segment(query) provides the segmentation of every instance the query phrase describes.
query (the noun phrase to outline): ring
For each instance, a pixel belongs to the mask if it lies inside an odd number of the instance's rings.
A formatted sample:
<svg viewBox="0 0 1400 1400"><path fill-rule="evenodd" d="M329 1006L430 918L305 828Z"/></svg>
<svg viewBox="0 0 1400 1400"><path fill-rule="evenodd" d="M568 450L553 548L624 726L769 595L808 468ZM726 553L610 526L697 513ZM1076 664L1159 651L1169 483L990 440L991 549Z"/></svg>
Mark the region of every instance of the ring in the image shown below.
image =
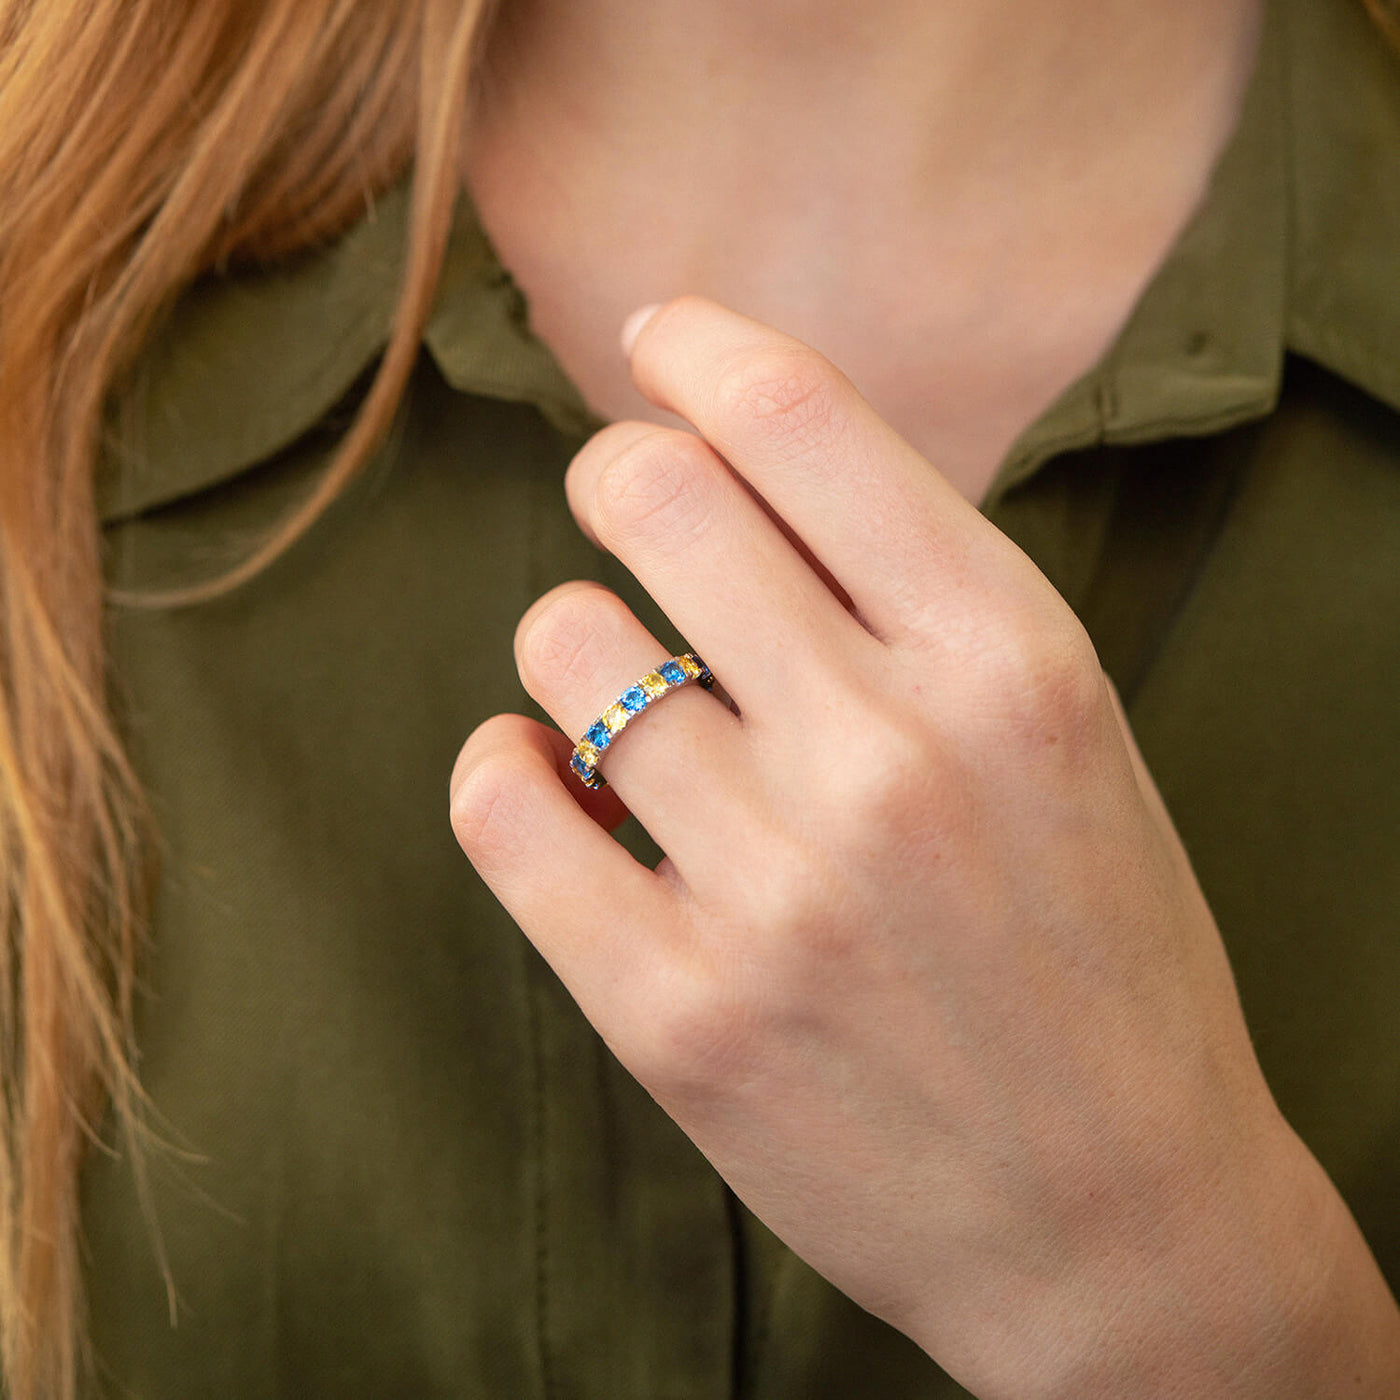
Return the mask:
<svg viewBox="0 0 1400 1400"><path fill-rule="evenodd" d="M692 651L671 658L627 688L588 729L575 746L570 761L570 767L589 789L605 787L607 782L597 768L603 754L614 738L636 716L661 697L693 681L708 690L714 683L714 677L703 661Z"/></svg>

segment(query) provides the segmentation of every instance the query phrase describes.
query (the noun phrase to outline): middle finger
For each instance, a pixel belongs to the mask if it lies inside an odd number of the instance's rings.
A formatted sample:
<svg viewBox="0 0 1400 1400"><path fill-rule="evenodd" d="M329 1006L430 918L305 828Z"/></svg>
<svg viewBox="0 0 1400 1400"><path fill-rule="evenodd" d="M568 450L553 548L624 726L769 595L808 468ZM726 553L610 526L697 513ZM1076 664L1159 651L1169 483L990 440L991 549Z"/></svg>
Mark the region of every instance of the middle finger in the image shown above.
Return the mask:
<svg viewBox="0 0 1400 1400"><path fill-rule="evenodd" d="M569 502L579 522L632 572L677 628L705 658L746 719L760 723L780 711L791 723L794 707L800 708L820 658L845 657L879 645L847 610L718 455L703 440L687 432L636 422L620 422L601 431L576 455L565 478Z"/></svg>

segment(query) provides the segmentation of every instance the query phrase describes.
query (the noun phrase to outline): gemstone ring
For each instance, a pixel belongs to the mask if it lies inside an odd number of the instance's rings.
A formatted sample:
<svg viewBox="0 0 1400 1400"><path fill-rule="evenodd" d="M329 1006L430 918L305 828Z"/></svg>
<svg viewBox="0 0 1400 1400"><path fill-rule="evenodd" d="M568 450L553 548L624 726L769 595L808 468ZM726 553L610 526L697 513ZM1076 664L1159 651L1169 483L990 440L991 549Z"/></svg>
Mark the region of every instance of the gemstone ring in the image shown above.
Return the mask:
<svg viewBox="0 0 1400 1400"><path fill-rule="evenodd" d="M663 696L693 681L708 690L714 683L714 677L703 661L692 651L671 658L627 688L587 730L574 748L569 765L586 786L594 789L606 786L606 781L597 768L603 754L614 738L637 715Z"/></svg>

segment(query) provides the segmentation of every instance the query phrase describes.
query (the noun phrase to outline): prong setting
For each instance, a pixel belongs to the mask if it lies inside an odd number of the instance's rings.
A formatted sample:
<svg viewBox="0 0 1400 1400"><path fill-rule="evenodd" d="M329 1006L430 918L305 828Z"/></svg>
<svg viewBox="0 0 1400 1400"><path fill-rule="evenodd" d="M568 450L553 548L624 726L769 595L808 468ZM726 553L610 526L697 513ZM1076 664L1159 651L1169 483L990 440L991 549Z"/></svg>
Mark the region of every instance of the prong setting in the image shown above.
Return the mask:
<svg viewBox="0 0 1400 1400"><path fill-rule="evenodd" d="M587 730L575 746L570 759L570 768L589 789L606 787L606 780L598 770L599 762L615 736L634 718L661 697L693 681L709 690L715 680L705 663L692 651L671 658L626 688Z"/></svg>

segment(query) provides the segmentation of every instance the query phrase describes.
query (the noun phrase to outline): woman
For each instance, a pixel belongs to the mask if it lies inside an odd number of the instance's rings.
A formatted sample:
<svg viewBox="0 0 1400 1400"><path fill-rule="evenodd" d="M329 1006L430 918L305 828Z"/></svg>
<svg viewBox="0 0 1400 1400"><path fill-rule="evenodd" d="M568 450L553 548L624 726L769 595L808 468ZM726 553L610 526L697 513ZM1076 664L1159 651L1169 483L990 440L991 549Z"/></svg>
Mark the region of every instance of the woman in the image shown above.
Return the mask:
<svg viewBox="0 0 1400 1400"><path fill-rule="evenodd" d="M749 1395L1390 1394L1400 1379L1394 1050L1394 580L1400 370L1386 280L1400 247L1387 146L1400 124L1396 62L1355 0L770 7L507 4L489 28L472 6L171 8L149 1L7 16L0 391L5 408L6 841L17 952L9 983L5 1365L12 1395L73 1394L88 1338L95 1381L138 1394ZM638 703L624 738L574 749L614 700L690 644L713 666L733 708L689 684ZM164 860L148 894L138 879L137 792L149 791ZM459 867L434 797L467 731L452 777L453 826L486 883ZM660 846L633 859L603 833L630 809ZM506 650L514 637L522 682L563 734L520 716ZM106 1091L120 1157L82 1152ZM151 935L136 994L133 945L148 911Z"/></svg>

